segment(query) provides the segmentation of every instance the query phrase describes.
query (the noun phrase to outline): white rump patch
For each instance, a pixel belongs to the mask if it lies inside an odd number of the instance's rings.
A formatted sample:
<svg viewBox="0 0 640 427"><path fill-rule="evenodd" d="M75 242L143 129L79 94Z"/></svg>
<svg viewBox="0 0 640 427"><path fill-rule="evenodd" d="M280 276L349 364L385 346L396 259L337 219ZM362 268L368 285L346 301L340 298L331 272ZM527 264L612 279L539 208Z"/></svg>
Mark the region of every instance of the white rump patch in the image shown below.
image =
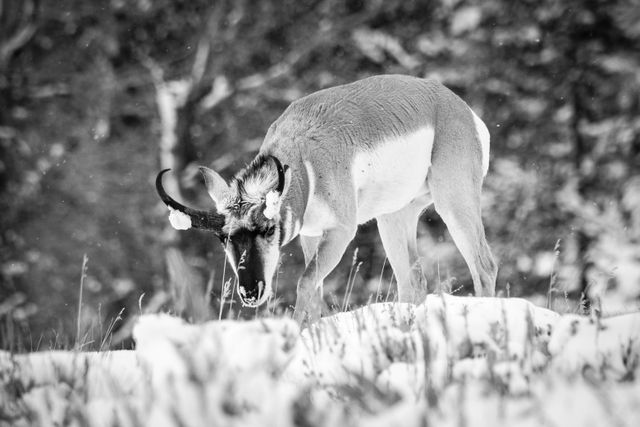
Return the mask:
<svg viewBox="0 0 640 427"><path fill-rule="evenodd" d="M489 132L484 122L471 110L471 111L476 129L481 144L482 156L482 160L483 176L486 176L489 166L490 137Z"/></svg>
<svg viewBox="0 0 640 427"><path fill-rule="evenodd" d="M191 218L187 215L175 209L169 208L170 212L169 216L169 220L173 228L177 230L186 230L191 228L192 226Z"/></svg>

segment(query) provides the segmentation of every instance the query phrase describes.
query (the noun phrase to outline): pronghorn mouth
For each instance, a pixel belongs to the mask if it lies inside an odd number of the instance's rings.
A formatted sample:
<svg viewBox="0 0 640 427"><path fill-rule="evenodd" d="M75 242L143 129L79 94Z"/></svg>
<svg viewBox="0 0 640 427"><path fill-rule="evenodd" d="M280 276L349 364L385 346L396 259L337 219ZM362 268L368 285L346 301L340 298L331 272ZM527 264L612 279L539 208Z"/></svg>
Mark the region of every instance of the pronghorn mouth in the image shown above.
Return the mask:
<svg viewBox="0 0 640 427"><path fill-rule="evenodd" d="M261 295L259 299L253 296L248 297L246 289L242 286L238 286L238 294L239 292L241 302L244 307L248 307L255 308L263 304L270 296L270 291L265 286L264 281L258 281L258 295Z"/></svg>

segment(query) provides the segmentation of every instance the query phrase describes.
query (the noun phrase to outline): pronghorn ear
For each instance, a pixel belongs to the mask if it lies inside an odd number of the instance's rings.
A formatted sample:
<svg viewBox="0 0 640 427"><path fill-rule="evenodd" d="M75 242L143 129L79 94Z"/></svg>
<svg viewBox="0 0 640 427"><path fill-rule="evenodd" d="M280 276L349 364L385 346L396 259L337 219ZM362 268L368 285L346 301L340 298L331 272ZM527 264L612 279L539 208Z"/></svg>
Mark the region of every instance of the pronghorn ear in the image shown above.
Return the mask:
<svg viewBox="0 0 640 427"><path fill-rule="evenodd" d="M203 167L198 167L205 180L205 185L209 195L214 201L216 205L220 205L223 200L229 191L229 187L225 180L217 173L209 168Z"/></svg>
<svg viewBox="0 0 640 427"><path fill-rule="evenodd" d="M265 204L264 213L265 217L269 219L273 219L280 209L281 204L283 197L287 192L290 186L292 173L289 167L286 165L283 167L284 171L284 184L283 188L282 193L278 193L276 190L272 190L267 193L265 197Z"/></svg>
<svg viewBox="0 0 640 427"><path fill-rule="evenodd" d="M285 178L284 181L284 186L283 190L281 194L281 197L285 195L287 192L289 188L291 183L292 173L290 168L288 165L284 165L283 168L285 173L284 174Z"/></svg>

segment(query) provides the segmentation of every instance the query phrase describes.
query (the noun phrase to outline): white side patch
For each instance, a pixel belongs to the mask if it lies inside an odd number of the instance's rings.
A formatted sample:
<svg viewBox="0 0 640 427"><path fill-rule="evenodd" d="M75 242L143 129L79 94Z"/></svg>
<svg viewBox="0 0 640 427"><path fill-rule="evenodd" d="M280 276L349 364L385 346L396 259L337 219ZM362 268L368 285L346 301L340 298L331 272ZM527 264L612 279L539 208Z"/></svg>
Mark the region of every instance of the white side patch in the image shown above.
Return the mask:
<svg viewBox="0 0 640 427"><path fill-rule="evenodd" d="M380 215L394 212L405 206L424 191L427 174L430 167L434 136L434 128L426 127L402 137L380 142L371 150L357 153L352 166L352 173L358 199L358 223L362 223Z"/></svg>
<svg viewBox="0 0 640 427"><path fill-rule="evenodd" d="M484 122L471 110L471 111L476 129L481 145L482 154L482 158L483 176L486 176L489 166L490 137L489 132Z"/></svg>
<svg viewBox="0 0 640 427"><path fill-rule="evenodd" d="M169 218L170 223L174 229L179 230L186 230L192 228L191 218L187 215L175 209L169 208L170 211Z"/></svg>

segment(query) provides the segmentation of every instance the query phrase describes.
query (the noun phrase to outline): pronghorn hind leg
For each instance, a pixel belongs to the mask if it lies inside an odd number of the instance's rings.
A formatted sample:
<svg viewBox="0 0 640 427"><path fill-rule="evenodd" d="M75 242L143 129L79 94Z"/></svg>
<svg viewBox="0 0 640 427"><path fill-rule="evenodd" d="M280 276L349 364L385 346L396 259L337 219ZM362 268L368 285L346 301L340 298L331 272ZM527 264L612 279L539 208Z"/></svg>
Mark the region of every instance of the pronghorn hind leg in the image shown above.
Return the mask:
<svg viewBox="0 0 640 427"><path fill-rule="evenodd" d="M435 209L444 221L453 240L466 262L470 270L474 286L475 296L494 296L495 290L497 267L486 239L481 217L481 203L480 196L482 177L474 178L471 172L473 168L460 167L453 171L449 167L446 171L438 169L434 161L428 180L432 195Z"/></svg>
<svg viewBox="0 0 640 427"><path fill-rule="evenodd" d="M309 239L303 244L303 251L309 250L309 254L313 254L307 262L307 254L305 254L307 265L303 274L298 283L296 303L294 314L294 319L301 325L307 322L312 323L319 320L324 304L322 296L322 285L325 278L337 265L345 252L346 248L355 235L357 227L354 221L353 227L345 226L325 231L322 237L318 239L316 251L311 250L314 245ZM307 249L304 248L307 243Z"/></svg>
<svg viewBox="0 0 640 427"><path fill-rule="evenodd" d="M417 226L419 217L422 212L431 202L430 196L426 194L415 199L405 207L395 212L377 217L378 230L388 259L391 265L398 284L398 300L402 302L419 303L423 302L427 293L427 284L422 269L417 248Z"/></svg>

